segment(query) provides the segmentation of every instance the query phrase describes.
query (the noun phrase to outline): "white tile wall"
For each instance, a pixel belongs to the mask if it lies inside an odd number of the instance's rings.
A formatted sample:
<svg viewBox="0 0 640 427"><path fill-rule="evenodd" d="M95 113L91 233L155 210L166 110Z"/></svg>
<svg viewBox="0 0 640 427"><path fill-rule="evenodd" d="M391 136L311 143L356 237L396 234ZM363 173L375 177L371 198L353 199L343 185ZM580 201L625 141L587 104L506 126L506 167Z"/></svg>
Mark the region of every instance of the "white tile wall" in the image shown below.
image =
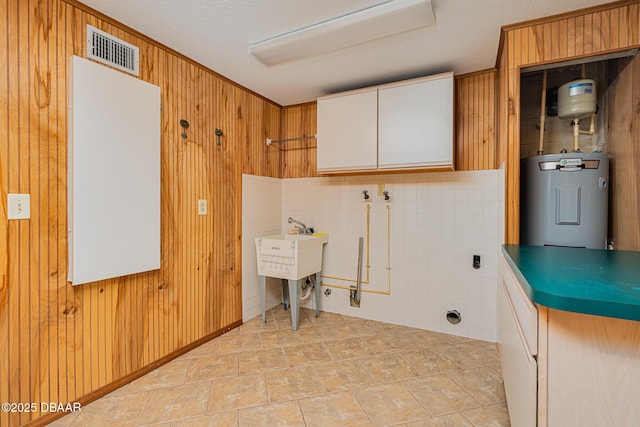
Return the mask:
<svg viewBox="0 0 640 427"><path fill-rule="evenodd" d="M324 251L323 275L355 280L357 267L358 237L366 237L366 205L361 192L366 189L370 195L370 282L363 289L385 291L390 287L390 295L363 292L360 309L349 307L349 290L332 287L330 296L322 295L320 303L322 310L492 341L496 341L496 295L499 249L503 239L504 170L346 177L329 177L282 180L280 230L285 232L292 227L285 220L291 216L330 236ZM444 316L449 309L459 310L463 321L457 325L450 325ZM391 195L389 203L377 195L378 185L384 185ZM322 283L347 287L353 282L325 278ZM472 257L475 253L482 256L482 269L472 269ZM387 246L387 205L390 205L390 242ZM387 247L390 252L391 282L387 282ZM254 258L249 260L255 276L255 250L251 241L251 248ZM245 265L242 273L247 283L253 279L247 276L249 268ZM267 230L254 229L251 239L258 233L267 234ZM244 205L258 210L251 215L259 216L259 206ZM304 305L312 307L314 303L312 296Z"/></svg>
<svg viewBox="0 0 640 427"><path fill-rule="evenodd" d="M267 235L280 233L282 212L282 185L280 179L250 175L244 174L242 184L242 281L243 321L246 321L260 314L260 295L258 282L255 243L255 238ZM266 301L267 309L281 303L281 281L274 279L269 279L267 286Z"/></svg>

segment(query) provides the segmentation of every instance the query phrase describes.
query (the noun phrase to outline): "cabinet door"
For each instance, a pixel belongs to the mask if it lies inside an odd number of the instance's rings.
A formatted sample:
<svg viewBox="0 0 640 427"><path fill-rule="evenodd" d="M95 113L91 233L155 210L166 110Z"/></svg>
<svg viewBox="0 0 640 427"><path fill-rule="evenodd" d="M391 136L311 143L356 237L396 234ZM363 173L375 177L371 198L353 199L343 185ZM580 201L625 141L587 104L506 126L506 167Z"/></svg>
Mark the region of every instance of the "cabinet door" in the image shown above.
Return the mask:
<svg viewBox="0 0 640 427"><path fill-rule="evenodd" d="M319 99L317 105L317 168L318 172L361 170L377 169L377 87L363 90Z"/></svg>
<svg viewBox="0 0 640 427"><path fill-rule="evenodd" d="M453 165L453 73L448 73L397 85L389 85L379 88L379 133L378 137L379 161L379 168L428 167Z"/></svg>
<svg viewBox="0 0 640 427"><path fill-rule="evenodd" d="M527 427L536 427L537 398L537 362L529 353L513 306L510 300L504 282L498 286L498 316L499 338L503 378L509 414L512 426Z"/></svg>

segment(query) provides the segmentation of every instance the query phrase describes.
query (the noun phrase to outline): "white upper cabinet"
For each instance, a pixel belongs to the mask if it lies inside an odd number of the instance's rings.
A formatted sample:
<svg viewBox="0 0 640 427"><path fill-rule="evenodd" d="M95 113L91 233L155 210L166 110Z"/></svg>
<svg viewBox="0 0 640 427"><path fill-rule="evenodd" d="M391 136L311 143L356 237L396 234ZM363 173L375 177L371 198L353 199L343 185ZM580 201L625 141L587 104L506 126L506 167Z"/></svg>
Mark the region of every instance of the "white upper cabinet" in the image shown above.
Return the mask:
<svg viewBox="0 0 640 427"><path fill-rule="evenodd" d="M453 165L453 73L448 73L407 82L379 87L378 98L378 167L382 169L399 168L449 166Z"/></svg>
<svg viewBox="0 0 640 427"><path fill-rule="evenodd" d="M377 88L359 90L325 97L318 100L317 111L317 168L319 172L363 170L375 169L377 165Z"/></svg>
<svg viewBox="0 0 640 427"><path fill-rule="evenodd" d="M453 169L453 72L327 96L318 99L317 116L318 133L317 138L317 168L320 173L359 171L374 171L396 169L419 169L426 168Z"/></svg>

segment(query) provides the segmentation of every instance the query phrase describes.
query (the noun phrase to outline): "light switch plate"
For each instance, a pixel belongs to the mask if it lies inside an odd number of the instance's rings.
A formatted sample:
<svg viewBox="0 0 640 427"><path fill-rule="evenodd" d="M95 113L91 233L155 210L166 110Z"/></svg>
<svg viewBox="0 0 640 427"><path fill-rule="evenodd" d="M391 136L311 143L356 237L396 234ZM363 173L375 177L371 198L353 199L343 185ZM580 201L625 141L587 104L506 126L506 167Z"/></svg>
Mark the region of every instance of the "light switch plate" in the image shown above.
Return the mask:
<svg viewBox="0 0 640 427"><path fill-rule="evenodd" d="M207 200L205 199L199 199L198 202L198 215L207 215Z"/></svg>
<svg viewBox="0 0 640 427"><path fill-rule="evenodd" d="M8 220L30 219L30 194L8 194Z"/></svg>

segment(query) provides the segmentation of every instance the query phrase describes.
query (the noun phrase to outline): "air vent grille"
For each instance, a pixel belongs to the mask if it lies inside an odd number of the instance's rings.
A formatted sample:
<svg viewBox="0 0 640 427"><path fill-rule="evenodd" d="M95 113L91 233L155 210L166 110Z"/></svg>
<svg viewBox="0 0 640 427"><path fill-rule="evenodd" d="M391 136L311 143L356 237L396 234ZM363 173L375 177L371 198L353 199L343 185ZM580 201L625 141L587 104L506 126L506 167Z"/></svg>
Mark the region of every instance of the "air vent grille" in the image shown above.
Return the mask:
<svg viewBox="0 0 640 427"><path fill-rule="evenodd" d="M87 25L87 57L134 75L139 77L139 48L128 43L113 36L90 25Z"/></svg>

